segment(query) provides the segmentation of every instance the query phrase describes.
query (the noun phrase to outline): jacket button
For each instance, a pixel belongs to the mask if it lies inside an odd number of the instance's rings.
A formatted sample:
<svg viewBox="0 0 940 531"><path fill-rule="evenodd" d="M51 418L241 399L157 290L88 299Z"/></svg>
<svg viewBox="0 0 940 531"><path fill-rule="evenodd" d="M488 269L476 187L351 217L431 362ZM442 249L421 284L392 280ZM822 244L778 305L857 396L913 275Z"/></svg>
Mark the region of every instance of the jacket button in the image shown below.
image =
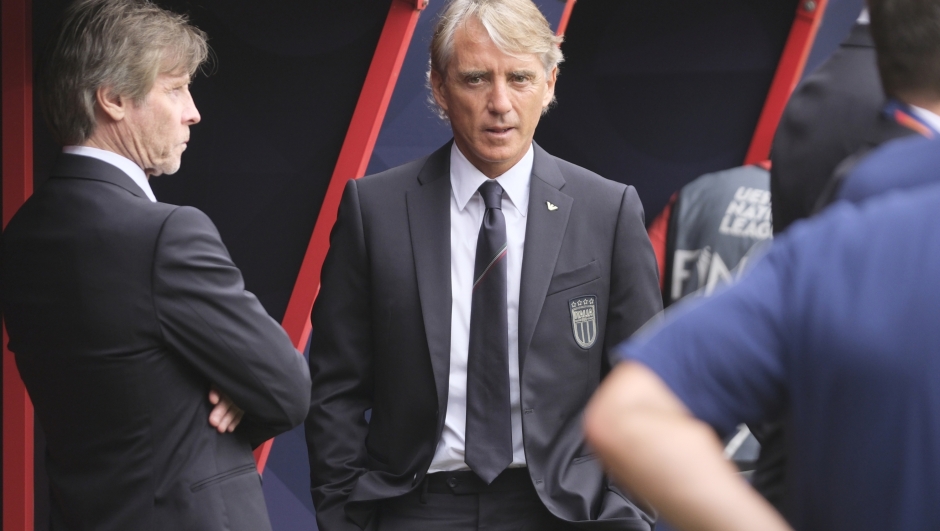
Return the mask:
<svg viewBox="0 0 940 531"><path fill-rule="evenodd" d="M456 488L458 484L458 479L454 477L450 477L449 479L448 477L447 484L452 488Z"/></svg>

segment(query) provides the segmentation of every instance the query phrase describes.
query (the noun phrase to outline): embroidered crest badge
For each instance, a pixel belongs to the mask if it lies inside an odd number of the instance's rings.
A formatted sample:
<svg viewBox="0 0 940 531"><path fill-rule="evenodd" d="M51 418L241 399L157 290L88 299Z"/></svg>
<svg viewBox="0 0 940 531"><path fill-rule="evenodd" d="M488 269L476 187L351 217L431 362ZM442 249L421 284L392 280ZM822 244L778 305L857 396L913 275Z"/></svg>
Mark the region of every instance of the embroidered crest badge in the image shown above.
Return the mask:
<svg viewBox="0 0 940 531"><path fill-rule="evenodd" d="M596 305L596 296L590 295L578 297L569 301L569 308L571 317L572 331L577 344L583 349L588 349L592 347L597 339L598 331Z"/></svg>

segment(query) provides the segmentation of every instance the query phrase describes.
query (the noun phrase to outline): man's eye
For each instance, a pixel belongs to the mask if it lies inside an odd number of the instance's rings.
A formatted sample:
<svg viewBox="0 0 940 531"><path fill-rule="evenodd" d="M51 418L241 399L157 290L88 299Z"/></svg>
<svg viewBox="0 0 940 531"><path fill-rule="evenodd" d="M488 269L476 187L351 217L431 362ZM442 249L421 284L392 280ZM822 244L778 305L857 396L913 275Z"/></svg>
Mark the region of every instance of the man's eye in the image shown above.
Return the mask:
<svg viewBox="0 0 940 531"><path fill-rule="evenodd" d="M467 82L470 84L478 84L482 82L483 80L482 76L471 76L467 78Z"/></svg>

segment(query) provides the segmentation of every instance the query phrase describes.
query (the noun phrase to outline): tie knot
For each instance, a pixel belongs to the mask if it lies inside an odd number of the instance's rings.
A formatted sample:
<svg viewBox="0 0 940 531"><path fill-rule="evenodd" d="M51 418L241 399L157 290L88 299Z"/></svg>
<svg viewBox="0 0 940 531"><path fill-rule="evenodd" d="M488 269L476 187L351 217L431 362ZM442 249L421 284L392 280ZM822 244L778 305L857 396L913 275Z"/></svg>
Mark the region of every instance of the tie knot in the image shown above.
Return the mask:
<svg viewBox="0 0 940 531"><path fill-rule="evenodd" d="M479 190L480 194L484 201L486 209L497 209L501 210L501 198L503 191L503 189L499 183L492 179L489 179L480 186Z"/></svg>

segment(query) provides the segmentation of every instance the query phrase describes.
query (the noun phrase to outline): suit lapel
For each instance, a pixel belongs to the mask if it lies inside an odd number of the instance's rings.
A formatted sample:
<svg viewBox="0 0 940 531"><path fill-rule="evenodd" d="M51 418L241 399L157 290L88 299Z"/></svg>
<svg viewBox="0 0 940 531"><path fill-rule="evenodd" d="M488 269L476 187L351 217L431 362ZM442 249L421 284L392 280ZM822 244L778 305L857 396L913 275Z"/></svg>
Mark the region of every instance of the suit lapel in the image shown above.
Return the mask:
<svg viewBox="0 0 940 531"><path fill-rule="evenodd" d="M406 197L408 216L420 301L439 403L442 412L446 409L450 358L452 300L450 256L450 142L430 156L417 177L421 187L407 191Z"/></svg>
<svg viewBox="0 0 940 531"><path fill-rule="evenodd" d="M519 352L520 374L524 366L524 362L555 267L574 199L560 191L566 183L555 159L534 143L534 160L531 182L521 278L519 317ZM548 202L558 208L551 211Z"/></svg>

